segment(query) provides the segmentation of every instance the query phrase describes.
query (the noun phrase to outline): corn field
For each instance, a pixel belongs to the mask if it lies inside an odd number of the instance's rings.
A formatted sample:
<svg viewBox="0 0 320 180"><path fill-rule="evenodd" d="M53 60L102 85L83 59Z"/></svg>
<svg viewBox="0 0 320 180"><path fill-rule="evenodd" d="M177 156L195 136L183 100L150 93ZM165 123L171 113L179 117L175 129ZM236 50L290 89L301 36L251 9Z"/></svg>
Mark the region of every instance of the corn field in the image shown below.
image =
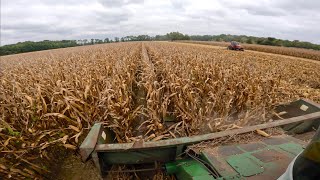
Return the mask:
<svg viewBox="0 0 320 180"><path fill-rule="evenodd" d="M53 158L50 153L58 147L72 150L76 150L94 122L101 122L116 134L116 139L119 143L132 142L142 139L146 141L153 141L227 130L270 121L273 107L278 104L291 101L303 97L320 102L320 64L296 60L291 58L246 52L237 52L194 45L163 42L133 42L79 47L30 53L1 57L0 110L0 177L17 179L28 178L36 178L41 179L50 171L45 162Z"/></svg>
<svg viewBox="0 0 320 180"><path fill-rule="evenodd" d="M242 44L243 47L248 50L258 51L263 52L277 54L290 56L304 58L316 60L320 61L320 51L318 50L307 49L290 47L269 46L268 45L248 44ZM230 43L226 42L205 41L204 41L181 41L185 43L199 44L210 45L223 47L227 47Z"/></svg>

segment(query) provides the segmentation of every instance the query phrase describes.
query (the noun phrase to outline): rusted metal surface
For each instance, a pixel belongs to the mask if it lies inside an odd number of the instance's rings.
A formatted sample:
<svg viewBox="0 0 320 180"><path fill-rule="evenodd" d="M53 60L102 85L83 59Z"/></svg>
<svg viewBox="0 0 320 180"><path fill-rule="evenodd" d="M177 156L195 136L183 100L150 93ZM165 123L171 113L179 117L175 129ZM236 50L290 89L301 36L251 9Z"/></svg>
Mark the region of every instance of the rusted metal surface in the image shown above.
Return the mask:
<svg viewBox="0 0 320 180"><path fill-rule="evenodd" d="M232 176L236 176L238 173L222 158L223 156L217 152L219 148L217 147L215 148L209 149L205 149L201 155L204 160L208 163L211 164L218 173L219 175L223 177Z"/></svg>
<svg viewBox="0 0 320 180"><path fill-rule="evenodd" d="M267 139L263 142L266 144L271 145L277 145L282 144L288 142L288 140L283 138L269 138L271 139Z"/></svg>
<svg viewBox="0 0 320 180"><path fill-rule="evenodd" d="M243 153L244 151L240 149L235 146L231 145L227 146L224 146L220 147L218 152L223 156L227 156L239 154Z"/></svg>
<svg viewBox="0 0 320 180"><path fill-rule="evenodd" d="M275 150L271 149L269 150L265 150L257 152L252 154L252 156L256 157L256 158L265 163L266 163L279 160L284 159L288 159L288 158L285 154Z"/></svg>
<svg viewBox="0 0 320 180"><path fill-rule="evenodd" d="M288 136L287 139L289 139L293 142L300 144L302 144L306 142L306 141L301 140L297 138L290 136ZM308 136L311 138L312 138L312 136Z"/></svg>
<svg viewBox="0 0 320 180"><path fill-rule="evenodd" d="M266 145L262 143L251 143L247 144L239 145L240 148L246 151L253 151L261 149L266 147Z"/></svg>
<svg viewBox="0 0 320 180"><path fill-rule="evenodd" d="M260 153L256 153L255 155L257 159L263 163L262 168L263 166L263 173L255 175L256 176L247 177L247 179L254 180L255 180L276 179L280 177L286 170L288 166L294 157L294 156L289 155L272 149L270 150L266 150Z"/></svg>

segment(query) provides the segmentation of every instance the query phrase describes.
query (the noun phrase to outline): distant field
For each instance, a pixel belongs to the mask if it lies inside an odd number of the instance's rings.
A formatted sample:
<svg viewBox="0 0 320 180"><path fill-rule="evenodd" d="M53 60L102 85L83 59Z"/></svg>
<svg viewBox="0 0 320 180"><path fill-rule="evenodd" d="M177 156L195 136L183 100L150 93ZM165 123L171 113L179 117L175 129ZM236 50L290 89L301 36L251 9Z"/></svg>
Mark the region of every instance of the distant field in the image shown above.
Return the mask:
<svg viewBox="0 0 320 180"><path fill-rule="evenodd" d="M320 103L320 66L317 60L303 61L299 58L249 51L231 51L224 48L204 45L166 42L133 42L131 43L116 43L60 49L12 55L1 57L0 102L0 177L8 177L19 178L26 177L30 179L46 177L50 170L51 153L58 148L76 150L92 125L96 122L102 122L115 133L117 142L134 142L140 139L151 141L188 136L211 132L217 132L250 125L268 122L274 105L304 97ZM266 47L266 52L277 51L298 53L301 49ZM245 45L247 49L262 47Z"/></svg>
<svg viewBox="0 0 320 180"><path fill-rule="evenodd" d="M242 44L243 47L248 50L252 50L257 51L270 53L279 54L291 56L304 58L316 60L320 61L320 51L316 50L307 49L299 48L284 47L272 46L263 45L249 44ZM189 43L202 44L218 46L225 47L226 47L230 44L227 42L223 42L205 41L182 41L180 42Z"/></svg>

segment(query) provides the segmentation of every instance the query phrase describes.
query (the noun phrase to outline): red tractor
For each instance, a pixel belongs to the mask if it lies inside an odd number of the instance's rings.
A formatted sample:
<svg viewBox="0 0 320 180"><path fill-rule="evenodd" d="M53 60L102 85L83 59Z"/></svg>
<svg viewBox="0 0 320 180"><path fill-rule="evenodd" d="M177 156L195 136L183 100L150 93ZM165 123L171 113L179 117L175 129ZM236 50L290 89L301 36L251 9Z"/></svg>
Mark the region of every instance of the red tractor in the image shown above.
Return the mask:
<svg viewBox="0 0 320 180"><path fill-rule="evenodd" d="M229 50L245 51L244 50L243 46L242 48L241 46L238 42L234 41L231 41L230 45L226 48Z"/></svg>

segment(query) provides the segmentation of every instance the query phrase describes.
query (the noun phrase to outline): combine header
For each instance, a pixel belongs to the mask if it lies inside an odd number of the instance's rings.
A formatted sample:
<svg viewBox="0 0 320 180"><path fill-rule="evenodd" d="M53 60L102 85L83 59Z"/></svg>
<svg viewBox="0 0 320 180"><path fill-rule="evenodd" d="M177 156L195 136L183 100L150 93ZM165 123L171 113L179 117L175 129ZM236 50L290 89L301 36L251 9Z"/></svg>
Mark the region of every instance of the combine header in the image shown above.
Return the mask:
<svg viewBox="0 0 320 180"><path fill-rule="evenodd" d="M288 179L293 176L298 179L304 176L310 179L319 179L320 173L314 169L320 169L320 128L317 132L312 141L308 144L291 136L284 135L269 137L265 137L255 142L210 147L206 147L200 151L194 150L192 145L199 143L213 140L219 138L279 126L284 126L289 130L295 129L299 126L307 130L320 121L320 105L305 99L302 99L288 104L282 105L276 108L278 115L274 117L274 121L269 123L245 127L239 129L207 134L202 135L150 142L139 141L130 143L120 143L114 142L114 137L112 131L102 126L102 124L95 124L80 147L80 151L83 162L92 158L102 177L106 177L112 165L134 165L136 168L127 172L133 171L143 177L147 176L158 171L162 171L169 175L173 175L179 180L192 179L260 179Z"/></svg>

